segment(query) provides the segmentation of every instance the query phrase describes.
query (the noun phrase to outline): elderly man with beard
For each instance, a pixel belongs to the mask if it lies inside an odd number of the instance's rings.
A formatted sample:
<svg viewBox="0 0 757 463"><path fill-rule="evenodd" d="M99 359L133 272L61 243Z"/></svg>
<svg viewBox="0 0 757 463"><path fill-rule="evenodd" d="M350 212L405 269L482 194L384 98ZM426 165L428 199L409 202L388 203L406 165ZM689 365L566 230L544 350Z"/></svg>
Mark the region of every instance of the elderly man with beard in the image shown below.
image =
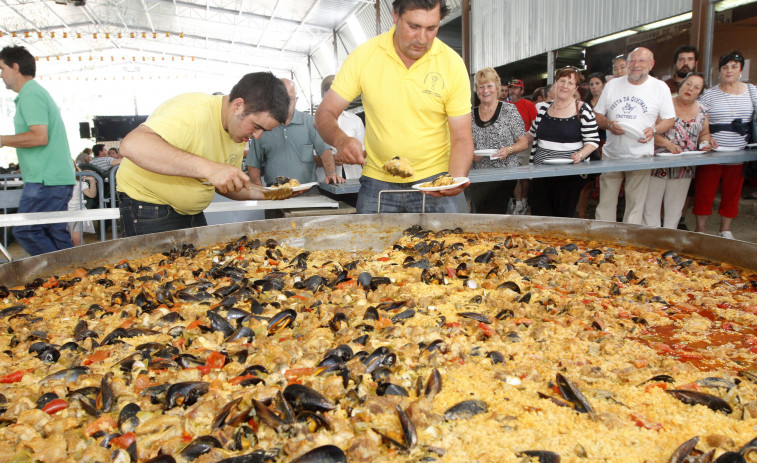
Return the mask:
<svg viewBox="0 0 757 463"><path fill-rule="evenodd" d="M671 92L672 96L676 96L678 92L680 84L689 73L695 71L696 69L699 56L699 52L696 47L689 45L682 45L675 50L673 60L675 71L672 77L666 80L665 81Z"/></svg>
<svg viewBox="0 0 757 463"><path fill-rule="evenodd" d="M652 52L645 48L636 48L628 57L628 75L613 79L607 83L595 108L596 118L600 128L607 130L607 141L603 149L603 158L608 159L636 158L653 155L653 139L655 134L667 132L675 123L675 112L670 91L663 82L648 75L654 65L654 57ZM600 175L600 201L596 211L596 220L615 222L618 196L621 184L625 179L625 191L626 205L623 222L641 224L650 175L649 169L625 172L607 172Z"/></svg>

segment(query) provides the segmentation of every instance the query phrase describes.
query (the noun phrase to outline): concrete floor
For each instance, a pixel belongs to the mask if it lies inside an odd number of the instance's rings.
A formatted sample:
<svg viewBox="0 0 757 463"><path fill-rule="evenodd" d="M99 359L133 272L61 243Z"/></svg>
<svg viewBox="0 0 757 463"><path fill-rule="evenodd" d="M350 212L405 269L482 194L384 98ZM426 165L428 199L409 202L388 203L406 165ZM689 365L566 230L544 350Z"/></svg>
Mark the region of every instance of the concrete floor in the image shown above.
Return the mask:
<svg viewBox="0 0 757 463"><path fill-rule="evenodd" d="M739 216L733 221L732 228L732 233L736 239L753 243L757 243L757 199L742 199L739 208ZM716 213L708 220L706 233L716 235L719 233L719 217ZM22 249L15 241L10 244L8 249L13 259L19 259L25 257ZM695 228L696 220L690 208L687 213L686 220L687 226L691 231ZM85 237L85 243L89 244L99 242L99 234L87 234ZM745 186L743 195L754 192L757 192L757 188L746 188ZM715 212L719 204L719 196L716 196L713 208ZM590 202L589 214L593 216L593 208L597 205ZM108 225L106 236L111 237L110 225ZM7 261L0 255L0 263Z"/></svg>

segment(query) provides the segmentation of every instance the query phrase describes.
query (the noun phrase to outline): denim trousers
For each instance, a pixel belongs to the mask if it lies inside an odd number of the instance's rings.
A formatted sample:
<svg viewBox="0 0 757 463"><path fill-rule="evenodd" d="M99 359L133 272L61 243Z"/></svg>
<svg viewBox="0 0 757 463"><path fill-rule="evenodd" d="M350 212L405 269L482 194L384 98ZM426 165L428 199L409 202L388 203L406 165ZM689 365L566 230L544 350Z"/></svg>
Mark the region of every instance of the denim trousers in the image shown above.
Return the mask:
<svg viewBox="0 0 757 463"><path fill-rule="evenodd" d="M33 225L14 227L13 232L14 237L26 252L32 256L73 247L73 243L66 223L57 223L53 224ZM41 183L33 183L25 182L18 209L18 213L66 211L73 192L73 185L65 185L47 186Z"/></svg>
<svg viewBox="0 0 757 463"><path fill-rule="evenodd" d="M119 192L119 206L121 221L121 233L123 237L127 237L203 226L207 225L204 213L189 215L180 214L169 205L161 205L134 200L124 193Z"/></svg>
<svg viewBox="0 0 757 463"><path fill-rule="evenodd" d="M424 194L418 191L400 193L381 193L381 199L380 212L385 213L455 213L459 212L457 197L447 196L438 198L425 194L425 211L423 210L422 201ZM426 182L432 180L439 175L435 175L427 178L408 183L389 183L364 176L360 176L360 188L357 201L357 214L374 214L378 212L379 207L379 192L390 190L411 190L413 184Z"/></svg>

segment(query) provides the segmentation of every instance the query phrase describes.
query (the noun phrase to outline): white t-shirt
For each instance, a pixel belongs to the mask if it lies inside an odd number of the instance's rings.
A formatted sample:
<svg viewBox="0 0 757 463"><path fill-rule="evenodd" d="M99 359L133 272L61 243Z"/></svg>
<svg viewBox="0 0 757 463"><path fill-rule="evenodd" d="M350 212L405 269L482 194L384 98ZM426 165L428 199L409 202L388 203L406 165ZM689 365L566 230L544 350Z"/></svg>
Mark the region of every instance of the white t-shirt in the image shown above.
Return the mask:
<svg viewBox="0 0 757 463"><path fill-rule="evenodd" d="M650 76L640 85L634 85L628 82L627 76L611 80L606 84L594 111L605 116L611 121L636 128L640 132L647 128L654 126L659 116L662 120L674 118L675 112L670 91L664 82ZM639 143L636 138L627 134L618 136L613 134L608 130L606 143L603 148L603 156L610 159L633 158L644 156L652 156L654 151L653 139L646 143Z"/></svg>
<svg viewBox="0 0 757 463"><path fill-rule="evenodd" d="M358 115L344 111L339 115L337 123L339 127L347 136L358 139L362 144L364 149L365 129L362 121ZM357 164L353 165L348 164L344 164L340 167L337 167L337 173L341 175L346 179L353 178L360 178L363 166ZM323 167L317 167L316 172L319 181L324 181L325 177L325 173ZM336 149L332 147L332 152L336 153ZM340 172L342 168L345 172Z"/></svg>

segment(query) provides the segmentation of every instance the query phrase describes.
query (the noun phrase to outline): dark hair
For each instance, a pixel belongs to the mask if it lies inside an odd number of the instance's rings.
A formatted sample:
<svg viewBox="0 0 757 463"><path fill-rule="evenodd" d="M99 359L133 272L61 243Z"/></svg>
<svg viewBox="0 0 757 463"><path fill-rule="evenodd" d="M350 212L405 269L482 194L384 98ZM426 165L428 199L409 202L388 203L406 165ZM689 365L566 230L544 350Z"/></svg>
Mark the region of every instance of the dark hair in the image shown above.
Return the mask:
<svg viewBox="0 0 757 463"><path fill-rule="evenodd" d="M106 148L104 144L95 144L92 149L93 153L95 156L99 156L101 151Z"/></svg>
<svg viewBox="0 0 757 463"><path fill-rule="evenodd" d="M330 88L332 84L335 77L334 75L330 75L325 77L322 81L321 86L321 96L323 97Z"/></svg>
<svg viewBox="0 0 757 463"><path fill-rule="evenodd" d="M269 72L258 72L244 75L232 89L229 95L229 101L233 101L238 98L242 98L245 104L244 116L254 113L268 113L281 124L285 123L288 116L289 96L284 82Z"/></svg>
<svg viewBox="0 0 757 463"><path fill-rule="evenodd" d="M545 100L546 96L545 87L539 87L534 90L534 91L532 95L532 101L534 101L540 97Z"/></svg>
<svg viewBox="0 0 757 463"><path fill-rule="evenodd" d="M739 63L742 70L745 62L744 55L740 51L736 50L732 50L720 56L719 61L719 68L721 68L731 61L735 61Z"/></svg>
<svg viewBox="0 0 757 463"><path fill-rule="evenodd" d="M682 45L677 48L674 53L673 58L673 63L676 63L680 54L683 53L695 53L695 61L699 61L699 52L697 48L691 45L685 44L687 45Z"/></svg>
<svg viewBox="0 0 757 463"><path fill-rule="evenodd" d="M625 61L626 63L628 60L628 55L624 54L620 54L613 58L612 63L610 64L614 65L616 61L621 60Z"/></svg>
<svg viewBox="0 0 757 463"><path fill-rule="evenodd" d="M393 12L400 16L408 9L416 9L433 10L438 4L440 7L441 19L444 19L448 15L450 10L445 0L394 0L392 4Z"/></svg>
<svg viewBox="0 0 757 463"><path fill-rule="evenodd" d="M7 66L12 67L13 64L18 64L19 71L22 75L27 76L35 77L36 73L36 62L33 56L25 47L19 46L10 46L3 48L0 52L0 58Z"/></svg>
<svg viewBox="0 0 757 463"><path fill-rule="evenodd" d="M586 82L590 82L592 78L597 78L604 84L606 83L606 79L605 76L606 75L601 72L594 72L589 75Z"/></svg>
<svg viewBox="0 0 757 463"><path fill-rule="evenodd" d="M699 95L697 95L697 98L702 95L702 94L707 87L707 83L706 78L704 73L700 72L689 72L679 84L679 90L683 84L691 77L700 77L703 81L703 85Z"/></svg>

